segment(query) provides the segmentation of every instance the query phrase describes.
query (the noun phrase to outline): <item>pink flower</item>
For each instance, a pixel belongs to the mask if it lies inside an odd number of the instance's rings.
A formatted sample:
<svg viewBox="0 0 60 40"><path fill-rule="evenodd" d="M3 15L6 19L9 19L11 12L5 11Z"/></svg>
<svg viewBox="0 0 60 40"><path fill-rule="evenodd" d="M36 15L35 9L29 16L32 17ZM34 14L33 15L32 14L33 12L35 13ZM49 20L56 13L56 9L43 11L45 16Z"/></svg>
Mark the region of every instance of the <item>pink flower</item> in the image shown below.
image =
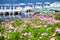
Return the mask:
<svg viewBox="0 0 60 40"><path fill-rule="evenodd" d="M40 20L45 20L42 18L40 18Z"/></svg>
<svg viewBox="0 0 60 40"><path fill-rule="evenodd" d="M55 20L54 23L56 23L60 22L60 20Z"/></svg>
<svg viewBox="0 0 60 40"><path fill-rule="evenodd" d="M15 29L12 25L12 27L10 26L9 28L14 30Z"/></svg>
<svg viewBox="0 0 60 40"><path fill-rule="evenodd" d="M40 20L49 21L53 19L49 17L43 17L39 19L42 19Z"/></svg>
<svg viewBox="0 0 60 40"><path fill-rule="evenodd" d="M60 34L60 31L57 33Z"/></svg>
<svg viewBox="0 0 60 40"><path fill-rule="evenodd" d="M60 33L60 28L56 28L56 33L57 31L59 35Z"/></svg>
<svg viewBox="0 0 60 40"><path fill-rule="evenodd" d="M40 26L36 25L33 25L32 28L41 28L41 24Z"/></svg>
<svg viewBox="0 0 60 40"><path fill-rule="evenodd" d="M18 28L14 28L14 33L17 29L18 31Z"/></svg>
<svg viewBox="0 0 60 40"><path fill-rule="evenodd" d="M40 35L44 36L48 36L48 34L47 33L43 33Z"/></svg>
<svg viewBox="0 0 60 40"><path fill-rule="evenodd" d="M37 17L33 16L32 15L32 19L35 19Z"/></svg>
<svg viewBox="0 0 60 40"><path fill-rule="evenodd" d="M21 31L25 28L22 27L20 27L19 30Z"/></svg>
<svg viewBox="0 0 60 40"><path fill-rule="evenodd" d="M44 20L52 20L52 18L47 17L43 17Z"/></svg>
<svg viewBox="0 0 60 40"><path fill-rule="evenodd" d="M45 36L48 36L48 34L45 34Z"/></svg>
<svg viewBox="0 0 60 40"><path fill-rule="evenodd" d="M45 18L48 20L52 20L52 18Z"/></svg>
<svg viewBox="0 0 60 40"><path fill-rule="evenodd" d="M51 40L55 40L54 36L53 38L49 39Z"/></svg>
<svg viewBox="0 0 60 40"><path fill-rule="evenodd" d="M32 33L29 32L28 34L27 32L23 34L25 35L23 36L28 36Z"/></svg>
<svg viewBox="0 0 60 40"><path fill-rule="evenodd" d="M52 21L48 21L48 24L53 24L53 22Z"/></svg>
<svg viewBox="0 0 60 40"><path fill-rule="evenodd" d="M23 36L20 36L20 38L23 38Z"/></svg>

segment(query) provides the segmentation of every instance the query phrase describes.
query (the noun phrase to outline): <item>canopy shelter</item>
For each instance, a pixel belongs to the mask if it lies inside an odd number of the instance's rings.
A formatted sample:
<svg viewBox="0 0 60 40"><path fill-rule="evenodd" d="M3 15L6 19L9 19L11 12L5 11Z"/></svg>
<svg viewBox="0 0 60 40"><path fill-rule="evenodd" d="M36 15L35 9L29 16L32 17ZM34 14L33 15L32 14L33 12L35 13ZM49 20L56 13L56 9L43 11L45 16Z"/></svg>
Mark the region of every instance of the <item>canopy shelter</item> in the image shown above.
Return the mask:
<svg viewBox="0 0 60 40"><path fill-rule="evenodd" d="M55 9L55 10L60 11L60 7L56 8Z"/></svg>
<svg viewBox="0 0 60 40"><path fill-rule="evenodd" d="M42 9L34 9L34 13L39 12L41 12Z"/></svg>
<svg viewBox="0 0 60 40"><path fill-rule="evenodd" d="M47 11L49 10L45 9L41 11L41 14L45 14L49 12Z"/></svg>
<svg viewBox="0 0 60 40"><path fill-rule="evenodd" d="M55 10L54 9L50 9L49 12L51 13L55 13Z"/></svg>

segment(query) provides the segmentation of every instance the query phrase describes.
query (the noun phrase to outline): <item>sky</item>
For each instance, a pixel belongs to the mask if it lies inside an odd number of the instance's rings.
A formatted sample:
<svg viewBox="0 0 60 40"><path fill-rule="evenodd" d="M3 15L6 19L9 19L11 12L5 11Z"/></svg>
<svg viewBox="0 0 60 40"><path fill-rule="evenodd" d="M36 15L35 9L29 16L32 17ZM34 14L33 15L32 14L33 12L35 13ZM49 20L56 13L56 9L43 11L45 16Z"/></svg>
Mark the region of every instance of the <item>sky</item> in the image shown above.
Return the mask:
<svg viewBox="0 0 60 40"><path fill-rule="evenodd" d="M25 3L33 3L40 2L44 4L46 2L50 2L51 3L55 2L59 2L60 0L0 0L0 4L14 4Z"/></svg>

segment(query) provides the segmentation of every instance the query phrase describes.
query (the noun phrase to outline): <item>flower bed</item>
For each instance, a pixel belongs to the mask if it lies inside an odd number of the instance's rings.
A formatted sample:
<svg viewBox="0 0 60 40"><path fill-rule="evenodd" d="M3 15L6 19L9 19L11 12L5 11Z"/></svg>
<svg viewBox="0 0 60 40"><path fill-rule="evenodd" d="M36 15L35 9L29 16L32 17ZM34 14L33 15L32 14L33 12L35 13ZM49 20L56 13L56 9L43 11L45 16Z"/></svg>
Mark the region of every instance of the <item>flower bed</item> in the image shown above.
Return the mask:
<svg viewBox="0 0 60 40"><path fill-rule="evenodd" d="M0 40L60 40L60 20L56 20L54 16L57 14L54 14L50 16L47 15L49 14L45 15L35 14L37 15L34 15L29 18L23 19L19 19L11 21L5 21L0 23Z"/></svg>

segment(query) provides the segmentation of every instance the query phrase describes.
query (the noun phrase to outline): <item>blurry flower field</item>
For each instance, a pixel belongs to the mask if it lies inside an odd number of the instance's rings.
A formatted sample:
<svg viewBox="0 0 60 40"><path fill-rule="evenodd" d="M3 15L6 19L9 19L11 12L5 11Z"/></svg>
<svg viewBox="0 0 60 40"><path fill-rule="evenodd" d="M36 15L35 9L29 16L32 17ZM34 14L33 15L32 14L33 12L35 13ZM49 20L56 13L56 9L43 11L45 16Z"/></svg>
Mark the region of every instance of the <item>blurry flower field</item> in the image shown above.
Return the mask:
<svg viewBox="0 0 60 40"><path fill-rule="evenodd" d="M49 14L43 15L37 14L35 15L34 15L28 18L24 19L20 19L14 20L4 21L0 23L0 40L60 40L60 14Z"/></svg>

